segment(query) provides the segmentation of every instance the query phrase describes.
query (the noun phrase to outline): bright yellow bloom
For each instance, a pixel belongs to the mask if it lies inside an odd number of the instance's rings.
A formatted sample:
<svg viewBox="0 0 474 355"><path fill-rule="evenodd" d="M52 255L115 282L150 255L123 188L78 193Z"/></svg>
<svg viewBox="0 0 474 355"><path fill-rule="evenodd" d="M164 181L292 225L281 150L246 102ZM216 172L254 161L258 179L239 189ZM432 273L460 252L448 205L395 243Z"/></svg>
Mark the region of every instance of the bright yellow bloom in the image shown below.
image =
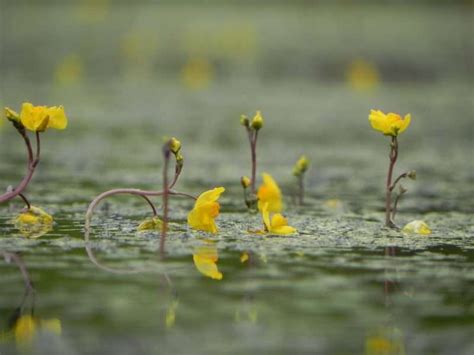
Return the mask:
<svg viewBox="0 0 474 355"><path fill-rule="evenodd" d="M400 115L393 113L384 114L381 110L371 110L369 117L369 121L374 129L381 132L385 135L396 136L406 130L406 128L410 125L411 119L411 115L407 114L403 119Z"/></svg>
<svg viewBox="0 0 474 355"><path fill-rule="evenodd" d="M21 122L28 130L42 132L48 128L53 128L61 130L65 129L67 126L67 118L65 114L63 106L54 106L50 107L42 106L34 106L30 103L24 103L21 111L20 118Z"/></svg>
<svg viewBox="0 0 474 355"><path fill-rule="evenodd" d="M404 232L410 234L414 234L427 235L431 234L431 230L425 222L421 220L415 220L403 226L402 232Z"/></svg>
<svg viewBox="0 0 474 355"><path fill-rule="evenodd" d="M52 228L53 221L53 217L40 208L33 206L28 210L18 215L14 220L15 227L19 230L21 234L29 238L37 238L49 232Z"/></svg>
<svg viewBox="0 0 474 355"><path fill-rule="evenodd" d="M258 209L262 212L262 207L266 202L268 205L268 212L281 212L282 208L282 204L281 191L279 187L271 175L263 172L263 184L259 188L257 193L258 199Z"/></svg>
<svg viewBox="0 0 474 355"><path fill-rule="evenodd" d="M13 330L14 335L17 345L21 348L26 348L30 346L34 340L36 335L39 330L48 332L57 335L61 335L61 323L59 319L50 319L44 320L36 318L30 315L23 315L18 319L14 325Z"/></svg>
<svg viewBox="0 0 474 355"><path fill-rule="evenodd" d="M287 219L279 213L274 214L270 220L270 215L268 209L268 205L267 203L263 205L262 212L262 216L266 231L273 234L284 235L291 234L297 232L295 228L288 225Z"/></svg>
<svg viewBox="0 0 474 355"><path fill-rule="evenodd" d="M257 111L251 122L251 127L256 130L258 130L263 127L264 121L262 116L261 111Z"/></svg>
<svg viewBox="0 0 474 355"><path fill-rule="evenodd" d="M161 231L163 222L162 221L158 216L154 216L152 217L146 218L145 220L141 222L137 228L138 232L156 230Z"/></svg>
<svg viewBox="0 0 474 355"><path fill-rule="evenodd" d="M296 176L299 176L307 171L308 168L310 163L309 162L305 155L302 155L298 160L295 165L293 170L293 174Z"/></svg>
<svg viewBox="0 0 474 355"><path fill-rule="evenodd" d="M220 206L217 201L220 196L225 190L223 187L218 187L211 190L205 192L200 195L196 201L193 210L189 213L188 218L188 223L191 227L195 229L213 233L216 233L218 230L214 220L219 214Z"/></svg>
<svg viewBox="0 0 474 355"><path fill-rule="evenodd" d="M204 275L208 277L216 280L220 280L223 278L223 274L219 271L217 266L218 256L217 247L214 245L205 245L197 248L193 254L193 258L194 264L198 271Z"/></svg>
<svg viewBox="0 0 474 355"><path fill-rule="evenodd" d="M240 262L243 263L244 263L249 260L249 254L247 252L243 252L240 257Z"/></svg>

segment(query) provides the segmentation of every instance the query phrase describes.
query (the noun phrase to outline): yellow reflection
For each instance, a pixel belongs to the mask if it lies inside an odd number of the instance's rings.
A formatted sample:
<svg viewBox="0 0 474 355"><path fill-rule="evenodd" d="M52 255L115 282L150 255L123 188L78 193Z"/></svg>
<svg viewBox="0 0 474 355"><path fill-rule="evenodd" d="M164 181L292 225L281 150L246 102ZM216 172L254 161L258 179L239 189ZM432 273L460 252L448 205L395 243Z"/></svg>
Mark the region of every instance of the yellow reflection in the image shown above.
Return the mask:
<svg viewBox="0 0 474 355"><path fill-rule="evenodd" d="M77 84L82 80L84 72L84 65L79 55L75 54L69 54L62 59L58 64L55 70L54 76L55 82L59 85L64 85L64 86Z"/></svg>
<svg viewBox="0 0 474 355"><path fill-rule="evenodd" d="M167 329L174 327L176 320L176 313L179 303L178 299L173 299L168 306L166 313L165 320L165 325Z"/></svg>
<svg viewBox="0 0 474 355"><path fill-rule="evenodd" d="M40 332L53 334L58 336L61 335L62 328L61 327L61 323L59 319L42 319L34 317L30 315L24 315L19 317L13 326L13 332L16 344L19 349L30 349L36 337Z"/></svg>
<svg viewBox="0 0 474 355"><path fill-rule="evenodd" d="M365 355L405 355L405 349L403 337L402 333L398 328L392 327L387 327L385 328L381 328L374 333L374 334L367 337L365 343Z"/></svg>
<svg viewBox="0 0 474 355"><path fill-rule="evenodd" d="M196 248L193 254L193 258L194 264L198 271L202 274L206 276L215 280L220 280L223 278L223 274L218 270L217 264L218 258L218 254L217 247L212 244L201 246Z"/></svg>
<svg viewBox="0 0 474 355"><path fill-rule="evenodd" d="M214 71L211 63L206 58L200 57L193 57L188 59L184 65L181 70L181 80L184 86L190 89L195 90L199 90L206 89L210 84L214 76Z"/></svg>
<svg viewBox="0 0 474 355"><path fill-rule="evenodd" d="M346 74L346 78L347 82L352 89L359 91L367 91L371 90L375 88L379 85L380 79L380 75L375 65L372 63L363 59L357 59L352 62L348 66Z"/></svg>

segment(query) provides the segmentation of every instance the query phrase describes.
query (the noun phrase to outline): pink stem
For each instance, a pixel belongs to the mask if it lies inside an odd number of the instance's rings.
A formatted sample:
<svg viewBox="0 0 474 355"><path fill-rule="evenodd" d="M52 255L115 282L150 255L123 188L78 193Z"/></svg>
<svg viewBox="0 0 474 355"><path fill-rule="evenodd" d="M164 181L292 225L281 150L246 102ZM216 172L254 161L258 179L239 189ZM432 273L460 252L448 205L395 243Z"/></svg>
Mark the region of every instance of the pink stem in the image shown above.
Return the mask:
<svg viewBox="0 0 474 355"><path fill-rule="evenodd" d="M393 169L397 159L398 155L398 142L396 136L392 136L391 145L391 149L389 157L390 158L390 162L387 176L386 189L386 214L385 223L386 227L391 227L392 229L395 225L391 218L391 202L392 188L391 190L392 183Z"/></svg>

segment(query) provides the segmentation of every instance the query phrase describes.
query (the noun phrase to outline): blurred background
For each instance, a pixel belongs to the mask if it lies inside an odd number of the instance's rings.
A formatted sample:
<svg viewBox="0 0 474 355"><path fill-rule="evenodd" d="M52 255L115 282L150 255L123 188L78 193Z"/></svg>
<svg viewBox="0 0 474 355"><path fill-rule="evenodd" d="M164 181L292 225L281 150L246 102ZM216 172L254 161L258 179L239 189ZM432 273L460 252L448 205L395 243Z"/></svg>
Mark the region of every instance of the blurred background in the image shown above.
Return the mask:
<svg viewBox="0 0 474 355"><path fill-rule="evenodd" d="M247 144L238 120L242 113L250 115L260 108L267 122L260 144L279 155L263 154L259 155L268 165L291 164L302 151L321 164L337 166L348 157L365 161L374 148L385 149L384 141L368 127L367 116L371 107L403 114L411 111L413 118L411 131L402 138L402 147L422 154L415 163L430 160L432 166L449 157L444 166L450 171L453 158L465 167L467 143L472 139L473 10L472 1L453 0L407 1L269 1L153 1L73 0L65 1L1 0L1 89L0 104L19 109L22 102L30 101L35 104L64 105L71 125L62 137L66 142L55 155L67 164L85 164L100 168L100 162L134 157L123 164L150 164L148 151L157 152L163 135L177 135L188 148L189 164L198 163L190 170L201 173L199 166L228 160L247 166ZM83 161L89 150L93 150L95 160ZM385 165L384 152L376 154ZM226 170L220 163L215 169ZM402 149L402 157L410 158Z"/></svg>
<svg viewBox="0 0 474 355"><path fill-rule="evenodd" d="M70 123L66 131L47 131L42 138L42 161L28 190L29 199L55 216L54 230L38 239L21 238L10 221L22 207L19 200L0 206L0 250L21 254L37 288L37 315L62 320L65 350L45 340L41 354L95 353L99 354L164 353L288 353L355 354L378 354L389 346L396 353L428 354L472 354L472 286L474 187L473 74L474 68L473 1L461 0L319 0L123 1L103 0L0 0L0 105L19 110L25 100L37 105L64 105ZM221 232L214 240L224 278L220 284L203 276L193 266L194 247L207 241L184 226L191 201L172 201L172 218L177 227L168 240L170 289L155 275L113 275L97 270L85 255L83 240L84 211L94 195L114 187L160 188L162 136L176 136L182 141L185 166L178 188L195 194L221 184L226 187L218 222ZM266 122L258 141L259 172L269 171L284 189L290 222L301 231L297 237L257 239L245 231L260 227L260 216L247 214L241 198L240 176L250 174L250 156L246 133L239 123L241 113L251 117L260 109ZM388 162L388 138L371 129L367 118L372 108L412 115L411 127L401 135L397 173L416 168L419 180L405 183L408 190L397 216L402 224L414 219L425 219L435 232L429 238L403 237L381 233L385 176ZM156 255L156 235L136 237L135 225L149 214L142 202L130 199L107 204L93 237L101 261L123 268L150 263ZM22 140L7 121L0 119L0 189L16 184L25 173L25 152ZM1 326L19 303L23 290L18 269L1 262L0 295ZM289 197L294 191L293 165L302 153L313 162L307 177L307 206L297 210ZM245 265L240 258L244 250L256 261ZM0 353L2 335L7 333L6 326L0 329ZM397 334L388 344L386 333Z"/></svg>

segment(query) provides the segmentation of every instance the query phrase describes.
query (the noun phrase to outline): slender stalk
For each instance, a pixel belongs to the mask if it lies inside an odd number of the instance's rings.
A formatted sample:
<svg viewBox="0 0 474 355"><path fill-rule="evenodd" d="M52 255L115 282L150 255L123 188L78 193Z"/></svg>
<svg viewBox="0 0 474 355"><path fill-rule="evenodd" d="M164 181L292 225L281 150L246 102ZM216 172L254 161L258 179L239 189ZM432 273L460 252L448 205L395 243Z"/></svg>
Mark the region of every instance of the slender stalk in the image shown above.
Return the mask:
<svg viewBox="0 0 474 355"><path fill-rule="evenodd" d="M256 144L258 136L258 129L253 135L250 142L251 144L251 157L252 161L251 180L251 185L252 193L255 194L256 192L256 169L257 165L256 148Z"/></svg>
<svg viewBox="0 0 474 355"><path fill-rule="evenodd" d="M394 203L392 213L391 215L392 221L394 220L396 215L398 204L399 201L403 193L398 193L396 197Z"/></svg>
<svg viewBox="0 0 474 355"><path fill-rule="evenodd" d="M26 205L28 210L31 208L31 205L27 198L21 193L19 193L18 196L24 201Z"/></svg>
<svg viewBox="0 0 474 355"><path fill-rule="evenodd" d="M24 282L27 289L34 292L35 290L27 269L23 261L19 255L15 253L3 252L4 259L8 264L12 259L19 269L23 277Z"/></svg>
<svg viewBox="0 0 474 355"><path fill-rule="evenodd" d="M408 173L406 172L397 177L397 179L391 184L390 189L392 192L393 190L396 186L398 182L402 179L407 177Z"/></svg>
<svg viewBox="0 0 474 355"><path fill-rule="evenodd" d="M169 144L165 144L163 151L164 156L163 177L163 192L162 196L163 210L163 215L162 232L160 240L160 253L163 257L164 253L165 241L166 240L168 225L169 194L168 175L168 168L170 157L170 153Z"/></svg>
<svg viewBox="0 0 474 355"><path fill-rule="evenodd" d="M392 188L391 190L392 185L393 169L398 157L398 142L396 136L392 136L391 145L391 150L389 156L390 162L387 175L386 190L386 214L385 223L386 227L394 228L395 225L391 218L391 202Z"/></svg>
<svg viewBox="0 0 474 355"><path fill-rule="evenodd" d="M299 204L301 207L304 203L304 180L303 182L304 176L305 175L301 174L298 177L298 189L299 187L298 200Z"/></svg>
<svg viewBox="0 0 474 355"><path fill-rule="evenodd" d="M23 192L26 188L34 175L35 169L39 162L39 137L37 134L37 156L33 158L33 152L30 140L26 132L18 130L20 134L24 140L27 150L28 161L27 168L27 173L18 186L12 190L0 195L0 203L8 201L14 198Z"/></svg>

